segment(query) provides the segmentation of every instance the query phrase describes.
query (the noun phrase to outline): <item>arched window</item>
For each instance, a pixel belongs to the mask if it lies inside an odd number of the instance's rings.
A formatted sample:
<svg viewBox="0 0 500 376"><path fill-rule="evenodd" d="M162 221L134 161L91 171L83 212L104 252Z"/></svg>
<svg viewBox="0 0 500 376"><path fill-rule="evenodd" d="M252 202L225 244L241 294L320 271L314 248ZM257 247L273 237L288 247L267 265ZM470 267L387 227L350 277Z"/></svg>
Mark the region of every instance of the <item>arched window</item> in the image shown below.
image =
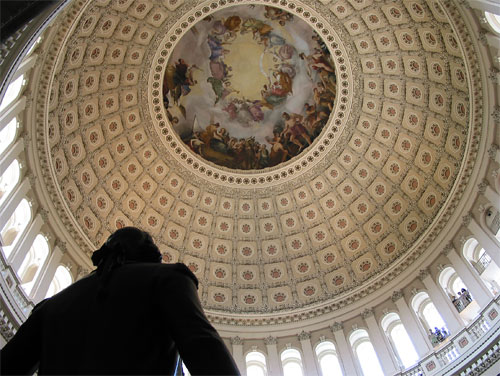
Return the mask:
<svg viewBox="0 0 500 376"><path fill-rule="evenodd" d="M68 269L64 266L60 265L56 270L54 277L49 287L46 297L47 298L51 297L70 285L74 281Z"/></svg>
<svg viewBox="0 0 500 376"><path fill-rule="evenodd" d="M428 331L428 335L431 343L435 346L442 342L449 336L449 332L445 323L429 296L426 292L420 292L413 297L412 306L423 325Z"/></svg>
<svg viewBox="0 0 500 376"><path fill-rule="evenodd" d="M21 75L11 83L7 89L0 105L0 112L2 111L11 103L18 97L21 90L24 78L24 77L25 76Z"/></svg>
<svg viewBox="0 0 500 376"><path fill-rule="evenodd" d="M0 203L2 203L19 182L20 172L20 168L18 160L14 160L4 172L0 178Z"/></svg>
<svg viewBox="0 0 500 376"><path fill-rule="evenodd" d="M384 316L381 322L382 327L394 349L397 356L401 364L406 368L408 368L418 362L419 357L408 334L404 327L398 314L393 312Z"/></svg>
<svg viewBox="0 0 500 376"><path fill-rule="evenodd" d="M17 120L15 117L6 125L0 132L0 154L4 152L7 148L14 140L16 135L17 127Z"/></svg>
<svg viewBox="0 0 500 376"><path fill-rule="evenodd" d="M500 269L497 264L493 261L489 255L479 244L475 238L470 238L464 243L463 250L463 255L469 262L479 275L481 279L495 297L500 291Z"/></svg>
<svg viewBox="0 0 500 376"><path fill-rule="evenodd" d="M500 16L492 13L486 12L485 13L485 17L492 29L498 34L500 34Z"/></svg>
<svg viewBox="0 0 500 376"><path fill-rule="evenodd" d="M250 351L246 356L246 370L247 376L267 376L267 371L266 360L265 355L258 351Z"/></svg>
<svg viewBox="0 0 500 376"><path fill-rule="evenodd" d="M338 358L337 354L336 349L333 343L329 341L322 341L316 346L315 350L320 367L322 376L341 376L343 375L341 367Z"/></svg>
<svg viewBox="0 0 500 376"><path fill-rule="evenodd" d="M290 348L285 350L281 354L281 359L283 370L284 376L302 376L304 375L301 355L299 351L295 349Z"/></svg>
<svg viewBox="0 0 500 376"><path fill-rule="evenodd" d="M361 369L364 376L384 376L384 374L376 353L371 342L368 334L366 330L359 329L350 334L349 340L354 353L356 356Z"/></svg>
<svg viewBox="0 0 500 376"><path fill-rule="evenodd" d="M35 239L20 268L18 274L21 280L21 285L27 294L29 295L45 261L49 253L49 247L46 238L39 233Z"/></svg>
<svg viewBox="0 0 500 376"><path fill-rule="evenodd" d="M9 220L0 232L1 239L4 255L6 258L11 254L13 248L19 239L21 234L27 226L31 218L31 211L29 203L26 199L22 199L20 203Z"/></svg>

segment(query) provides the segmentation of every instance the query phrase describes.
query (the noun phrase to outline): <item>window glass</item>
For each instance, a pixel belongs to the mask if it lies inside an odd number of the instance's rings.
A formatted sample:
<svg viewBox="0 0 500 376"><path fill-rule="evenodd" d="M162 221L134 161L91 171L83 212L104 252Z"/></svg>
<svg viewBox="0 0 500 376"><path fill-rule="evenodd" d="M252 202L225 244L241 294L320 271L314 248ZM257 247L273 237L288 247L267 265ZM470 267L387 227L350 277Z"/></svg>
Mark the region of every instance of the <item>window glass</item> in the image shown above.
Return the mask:
<svg viewBox="0 0 500 376"><path fill-rule="evenodd" d="M301 355L299 351L295 349L287 349L281 353L281 359L283 367L284 376L303 376L302 362Z"/></svg>
<svg viewBox="0 0 500 376"><path fill-rule="evenodd" d="M322 341L317 345L315 349L321 371L322 376L342 376L342 372L339 361L337 357L335 346L332 342L328 341Z"/></svg>
<svg viewBox="0 0 500 376"><path fill-rule="evenodd" d="M18 96L22 87L23 80L24 76L22 75L12 82L11 83L7 89L0 105L0 112L4 110L7 106L15 100Z"/></svg>
<svg viewBox="0 0 500 376"><path fill-rule="evenodd" d="M266 376L267 372L266 361L265 355L258 351L250 351L246 356L246 362L247 376Z"/></svg>
<svg viewBox="0 0 500 376"><path fill-rule="evenodd" d="M14 141L16 133L17 123L17 121L15 117L0 131L0 154L4 152L10 144Z"/></svg>
<svg viewBox="0 0 500 376"><path fill-rule="evenodd" d="M5 200L19 182L20 173L19 162L15 159L4 172L0 178L0 204Z"/></svg>
<svg viewBox="0 0 500 376"><path fill-rule="evenodd" d="M27 226L31 218L31 211L29 203L26 199L22 199L11 217L0 232L2 248L4 253L4 257L8 258L13 248L19 240L23 231Z"/></svg>
<svg viewBox="0 0 500 376"><path fill-rule="evenodd" d="M397 352L399 357L405 368L408 368L417 363L419 359L418 354L417 354L412 342L402 323L399 323L394 326L390 332L391 339L392 339Z"/></svg>
<svg viewBox="0 0 500 376"><path fill-rule="evenodd" d="M489 24L496 33L500 34L500 16L492 13L486 12L485 13L485 17Z"/></svg>
<svg viewBox="0 0 500 376"><path fill-rule="evenodd" d="M437 327L439 329L443 328L447 328L445 323L441 316L432 302L428 301L425 305L422 311L422 313L426 321L430 327L429 329L433 329Z"/></svg>
<svg viewBox="0 0 500 376"><path fill-rule="evenodd" d="M356 346L356 353L364 376L385 376L381 368L378 358L372 345L369 340L365 340Z"/></svg>
<svg viewBox="0 0 500 376"><path fill-rule="evenodd" d="M21 280L21 285L27 294L30 294L43 265L49 253L49 247L45 238L40 233L36 238L21 265L18 272L18 275Z"/></svg>
<svg viewBox="0 0 500 376"><path fill-rule="evenodd" d="M72 283L72 277L70 273L66 267L60 265L56 270L56 272L47 292L46 299L56 294L61 291Z"/></svg>

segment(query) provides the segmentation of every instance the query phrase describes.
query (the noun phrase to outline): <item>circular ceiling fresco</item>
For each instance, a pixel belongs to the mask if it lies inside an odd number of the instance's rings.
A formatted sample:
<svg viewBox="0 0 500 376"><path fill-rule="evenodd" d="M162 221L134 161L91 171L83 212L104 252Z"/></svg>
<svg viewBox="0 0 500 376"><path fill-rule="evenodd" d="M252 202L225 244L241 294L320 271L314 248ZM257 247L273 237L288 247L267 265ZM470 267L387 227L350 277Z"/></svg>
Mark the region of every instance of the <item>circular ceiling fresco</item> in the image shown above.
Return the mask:
<svg viewBox="0 0 500 376"><path fill-rule="evenodd" d="M275 166L292 158L308 147L321 132L332 112L336 90L335 68L327 46L310 25L285 10L263 5L241 5L220 10L208 16L189 29L178 43L170 57L163 79L163 100L168 118L176 133L193 152L218 165L241 170L261 169Z"/></svg>
<svg viewBox="0 0 500 376"><path fill-rule="evenodd" d="M475 54L463 20L450 2L408 0L385 3L368 0L314 1L194 1L98 0L74 3L57 30L52 30L42 62L37 114L45 126L34 136L47 189L62 224L87 256L117 228L133 224L151 233L162 250L165 262L185 262L199 279L203 305L216 312L284 312L301 307L323 307L322 313L340 308L386 285L416 261L450 220L470 176L481 131L481 89Z"/></svg>

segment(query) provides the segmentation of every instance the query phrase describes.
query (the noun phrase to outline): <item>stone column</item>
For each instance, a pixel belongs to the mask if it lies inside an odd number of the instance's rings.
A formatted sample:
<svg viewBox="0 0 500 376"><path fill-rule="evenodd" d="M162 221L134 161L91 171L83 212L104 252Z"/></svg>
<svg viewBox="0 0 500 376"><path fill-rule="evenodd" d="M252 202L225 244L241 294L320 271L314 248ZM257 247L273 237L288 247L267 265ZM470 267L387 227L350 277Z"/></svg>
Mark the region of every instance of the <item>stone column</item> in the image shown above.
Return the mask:
<svg viewBox="0 0 500 376"><path fill-rule="evenodd" d="M268 362L267 368L268 370L268 376L279 376L282 374L280 361L277 348L277 338L270 336L264 339L267 348Z"/></svg>
<svg viewBox="0 0 500 376"><path fill-rule="evenodd" d="M369 336L375 351L378 357L385 375L391 375L397 373L399 369L397 361L393 356L388 348L387 343L381 330L375 318L373 311L369 309L365 309L362 314L362 316L367 324Z"/></svg>
<svg viewBox="0 0 500 376"><path fill-rule="evenodd" d="M493 297L489 290L475 278L476 273L472 270L470 270L466 263L463 261L454 248L452 244L450 244L444 248L442 253L450 260L454 268L459 276L467 287L467 288L482 309L490 302Z"/></svg>
<svg viewBox="0 0 500 376"><path fill-rule="evenodd" d="M343 327L342 323L335 322L330 328L334 335L336 344L336 348L338 355L339 362L342 368L343 376L358 375L356 368L353 361L352 347L348 344L344 334Z"/></svg>
<svg viewBox="0 0 500 376"><path fill-rule="evenodd" d="M230 341L232 345L232 354L237 366L240 371L241 375L244 376L246 375L246 365L245 360L243 356L243 340L238 336L234 337L231 337Z"/></svg>
<svg viewBox="0 0 500 376"><path fill-rule="evenodd" d="M440 287L439 288L432 278L428 270L421 270L419 277L425 286L428 294L434 305L446 324L452 336L456 334L464 327L464 324L455 308L450 304L452 304L449 298Z"/></svg>
<svg viewBox="0 0 500 376"><path fill-rule="evenodd" d="M500 248L495 240L486 233L481 227L474 219L471 214L469 214L463 217L463 223L471 232L477 240L481 246L488 254L495 263L500 267Z"/></svg>
<svg viewBox="0 0 500 376"><path fill-rule="evenodd" d="M55 246L53 250L49 254L49 255L42 268L34 284L30 295L35 304L39 303L40 301L44 299L47 293L51 283L55 275L57 269L60 264L61 259L65 251L65 247L63 243Z"/></svg>
<svg viewBox="0 0 500 376"><path fill-rule="evenodd" d="M0 161L0 175L3 175L4 173L11 164L19 155L24 149L24 143L22 139L18 139L14 144L9 147L5 153L1 156Z"/></svg>
<svg viewBox="0 0 500 376"><path fill-rule="evenodd" d="M412 311L408 306L404 298L402 291L394 291L392 295L392 300L395 304L398 310L401 321L410 338L419 357L421 359L431 351L432 351L431 345L422 332L421 327L416 320Z"/></svg>
<svg viewBox="0 0 500 376"><path fill-rule="evenodd" d="M23 181L19 184L5 201L0 206L0 230L2 230L6 224L10 219L22 199L26 197L26 195L30 188L30 183L28 179L23 179Z"/></svg>
<svg viewBox="0 0 500 376"><path fill-rule="evenodd" d="M8 260L13 269L18 273L21 266L24 260L30 249L33 244L36 237L40 232L40 230L44 222L40 213L38 213L30 224L28 224L27 228L20 239L16 244L8 258Z"/></svg>
<svg viewBox="0 0 500 376"><path fill-rule="evenodd" d="M316 363L316 357L314 352L312 346L310 338L311 338L310 333L305 333L307 332L303 331L297 336L300 341L302 350L304 357L304 361L305 373L306 375L317 376L319 375L318 370Z"/></svg>

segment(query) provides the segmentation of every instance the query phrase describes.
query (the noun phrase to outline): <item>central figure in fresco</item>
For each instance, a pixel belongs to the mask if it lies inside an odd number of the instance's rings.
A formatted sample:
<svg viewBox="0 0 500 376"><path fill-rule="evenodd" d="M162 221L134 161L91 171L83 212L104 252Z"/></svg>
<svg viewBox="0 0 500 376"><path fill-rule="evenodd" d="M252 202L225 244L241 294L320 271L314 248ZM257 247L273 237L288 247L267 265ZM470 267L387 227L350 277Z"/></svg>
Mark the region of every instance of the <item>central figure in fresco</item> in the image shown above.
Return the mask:
<svg viewBox="0 0 500 376"><path fill-rule="evenodd" d="M296 156L309 146L320 133L327 122L333 109L336 92L336 81L334 65L329 52L319 35L304 21L281 9L259 5L242 5L221 10L200 21L183 36L171 55L165 72L163 86L163 99L168 118L174 130L192 151L206 160L231 169L256 170L275 166Z"/></svg>

